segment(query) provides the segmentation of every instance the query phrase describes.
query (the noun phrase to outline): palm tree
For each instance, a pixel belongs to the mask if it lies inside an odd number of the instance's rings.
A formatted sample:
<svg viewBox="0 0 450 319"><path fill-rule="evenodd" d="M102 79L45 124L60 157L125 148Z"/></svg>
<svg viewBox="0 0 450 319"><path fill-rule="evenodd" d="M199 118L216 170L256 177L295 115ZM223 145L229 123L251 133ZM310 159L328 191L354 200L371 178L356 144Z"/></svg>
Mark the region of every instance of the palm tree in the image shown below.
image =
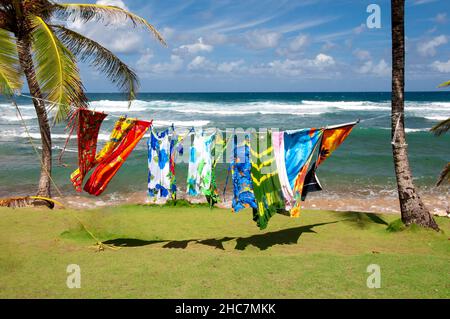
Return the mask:
<svg viewBox="0 0 450 319"><path fill-rule="evenodd" d="M401 213L402 220L405 225L418 224L422 226L438 230L438 226L422 201L414 185L411 171L409 163L404 125L404 89L405 77L404 73L405 67L404 12L405 0L391 0L392 45L392 113L391 118L392 136L393 142L392 146L394 162Z"/></svg>
<svg viewBox="0 0 450 319"><path fill-rule="evenodd" d="M37 195L47 197L51 196L50 188L52 163L52 144L49 120L49 116L54 116L55 123L66 119L71 107L87 107L87 98L80 78L76 56L81 61L88 61L97 70L103 73L120 89L128 94L129 101L135 98L136 90L139 84L136 74L114 54L96 42L54 21L66 21L78 19L84 22L126 19L130 20L134 26L141 25L150 31L165 46L163 38L154 27L141 17L115 6L91 4L61 4L46 0L1 0L0 5L0 93L10 97L22 88L22 77L25 76L38 119L42 143L41 171Z"/></svg>

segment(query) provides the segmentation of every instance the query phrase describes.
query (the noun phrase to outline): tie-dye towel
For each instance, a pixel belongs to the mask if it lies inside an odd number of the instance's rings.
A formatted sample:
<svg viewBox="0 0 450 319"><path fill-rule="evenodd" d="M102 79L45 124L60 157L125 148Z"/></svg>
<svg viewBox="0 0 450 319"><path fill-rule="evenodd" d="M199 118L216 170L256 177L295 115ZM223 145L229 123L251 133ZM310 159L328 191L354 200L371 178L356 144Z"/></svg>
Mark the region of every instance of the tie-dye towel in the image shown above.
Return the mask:
<svg viewBox="0 0 450 319"><path fill-rule="evenodd" d="M208 136L206 136L201 133L195 133L193 144L190 149L190 155L188 168L187 185L187 191L188 195L195 196L199 195L200 193L205 195L209 192L211 183L212 173L212 151L215 138L215 133Z"/></svg>
<svg viewBox="0 0 450 319"><path fill-rule="evenodd" d="M234 137L233 160L231 164L231 173L233 185L233 191L232 208L234 212L238 212L246 207L250 207L256 209L257 207L253 190L251 178L250 146L250 139L248 135L246 135L243 145L238 146L237 137L236 134Z"/></svg>
<svg viewBox="0 0 450 319"><path fill-rule="evenodd" d="M172 159L170 155L171 143L169 135L169 128L157 134L152 128L150 134L147 144L148 148L148 194L155 202L157 198L168 198L172 183L172 178L170 161Z"/></svg>
<svg viewBox="0 0 450 319"><path fill-rule="evenodd" d="M315 151L323 131L322 129L313 129L305 129L297 131L286 131L284 135L285 161L287 175L294 199L294 204L290 211L290 215L297 218L300 214L300 209L301 199L304 181L314 152Z"/></svg>
<svg viewBox="0 0 450 319"><path fill-rule="evenodd" d="M272 137L270 132L266 133L256 133L252 139L251 144L251 175L255 199L257 204L257 208L253 210L253 218L257 223L258 227L262 229L266 228L269 220L275 213L284 210L284 202L281 190L281 186L279 181L272 143Z"/></svg>

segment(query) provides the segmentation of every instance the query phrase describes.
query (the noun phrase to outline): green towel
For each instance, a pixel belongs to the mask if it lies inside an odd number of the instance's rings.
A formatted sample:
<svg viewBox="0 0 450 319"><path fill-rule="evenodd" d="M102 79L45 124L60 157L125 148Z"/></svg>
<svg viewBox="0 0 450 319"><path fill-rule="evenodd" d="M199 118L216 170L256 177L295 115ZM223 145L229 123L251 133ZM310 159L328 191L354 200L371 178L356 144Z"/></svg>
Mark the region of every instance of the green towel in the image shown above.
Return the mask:
<svg viewBox="0 0 450 319"><path fill-rule="evenodd" d="M254 133L251 144L251 164L252 162L251 174L253 186L253 190L257 204L258 209L253 209L253 219L257 224L260 229L266 228L269 220L272 216L280 210L284 210L284 202L281 190L281 186L279 181L272 143L272 135L270 131L266 133Z"/></svg>

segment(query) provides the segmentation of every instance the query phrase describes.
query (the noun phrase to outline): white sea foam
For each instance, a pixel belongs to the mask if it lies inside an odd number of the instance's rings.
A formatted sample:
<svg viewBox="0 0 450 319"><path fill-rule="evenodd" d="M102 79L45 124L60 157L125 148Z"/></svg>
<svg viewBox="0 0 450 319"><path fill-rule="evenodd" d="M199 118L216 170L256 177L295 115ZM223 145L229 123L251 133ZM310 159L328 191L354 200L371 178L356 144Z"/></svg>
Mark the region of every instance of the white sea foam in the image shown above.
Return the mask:
<svg viewBox="0 0 450 319"><path fill-rule="evenodd" d="M310 106L316 108L324 108L329 111L344 110L355 111L376 110L381 111L390 109L389 103L385 102L379 102L357 101L317 101L303 100L301 105Z"/></svg>
<svg viewBox="0 0 450 319"><path fill-rule="evenodd" d="M445 120L450 117L450 115L446 116L424 116L424 118L435 121L441 121Z"/></svg>
<svg viewBox="0 0 450 319"><path fill-rule="evenodd" d="M130 108L128 101L120 101L102 100L97 101L93 101L89 103L91 109L99 112L112 113L122 113L124 114L134 112L145 111L147 106L149 102L137 100L135 100L131 103Z"/></svg>
<svg viewBox="0 0 450 319"><path fill-rule="evenodd" d="M152 124L156 127L164 127L171 126L173 123L175 127L179 126L190 127L195 127L204 126L208 125L211 122L206 120L190 121L172 121L158 120L154 120Z"/></svg>
<svg viewBox="0 0 450 319"><path fill-rule="evenodd" d="M2 115L1 117L0 115L0 119L9 122L21 122L21 119L15 115ZM28 120L36 118L36 116L28 115L22 115L22 117L24 120Z"/></svg>

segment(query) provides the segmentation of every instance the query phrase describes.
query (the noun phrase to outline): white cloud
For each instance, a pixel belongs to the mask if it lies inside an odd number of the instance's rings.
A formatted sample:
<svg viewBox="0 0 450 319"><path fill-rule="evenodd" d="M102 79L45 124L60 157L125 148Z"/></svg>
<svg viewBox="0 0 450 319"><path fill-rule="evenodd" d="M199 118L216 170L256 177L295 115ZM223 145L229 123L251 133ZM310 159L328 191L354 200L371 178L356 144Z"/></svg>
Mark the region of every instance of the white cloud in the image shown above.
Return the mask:
<svg viewBox="0 0 450 319"><path fill-rule="evenodd" d="M175 29L168 27L163 27L160 32L164 39L167 41L171 39L175 33Z"/></svg>
<svg viewBox="0 0 450 319"><path fill-rule="evenodd" d="M431 65L432 68L437 71L444 73L450 73L450 59L446 62L434 61Z"/></svg>
<svg viewBox="0 0 450 319"><path fill-rule="evenodd" d="M239 71L244 62L243 60L239 60L237 61L227 62L221 63L217 66L217 70L224 73L229 73L237 71Z"/></svg>
<svg viewBox="0 0 450 319"><path fill-rule="evenodd" d="M253 70L254 73L258 73L265 72L274 73L279 75L292 76L297 76L308 73L314 75L328 69L336 64L334 58L328 55L320 53L313 59L301 59L293 60L295 59L276 60L271 62L266 65L259 66Z"/></svg>
<svg viewBox="0 0 450 319"><path fill-rule="evenodd" d="M447 13L438 13L432 20L437 23L442 24L446 23L447 21Z"/></svg>
<svg viewBox="0 0 450 319"><path fill-rule="evenodd" d="M334 58L328 55L321 53L317 55L313 61L312 59L312 64L313 66L321 69L326 67L331 66L335 64L335 62Z"/></svg>
<svg viewBox="0 0 450 319"><path fill-rule="evenodd" d="M119 7L126 10L130 10L128 8L122 0L98 0L96 3L96 4L101 5L107 5Z"/></svg>
<svg viewBox="0 0 450 319"><path fill-rule="evenodd" d="M272 31L262 30L252 30L254 31L246 32L245 37L246 41L249 48L258 50L263 49L273 48L277 46L279 41L281 37L281 33L276 32Z"/></svg>
<svg viewBox="0 0 450 319"><path fill-rule="evenodd" d="M376 64L374 64L372 60L366 61L362 66L357 69L357 72L361 74L372 74L380 77L387 76L391 74L391 68L384 59L382 59Z"/></svg>
<svg viewBox="0 0 450 319"><path fill-rule="evenodd" d="M215 72L228 73L237 72L241 71L241 68L245 61L241 60L228 62L216 63L209 60L203 56L197 56L188 64L187 69L191 71L204 71Z"/></svg>
<svg viewBox="0 0 450 319"><path fill-rule="evenodd" d="M414 0L413 6L414 5L419 5L431 3L436 1L438 0Z"/></svg>
<svg viewBox="0 0 450 319"><path fill-rule="evenodd" d="M142 53L142 55L141 56L136 63L136 64L140 69L140 67L144 67L144 68L149 65L151 60L154 56L152 51L148 48Z"/></svg>
<svg viewBox="0 0 450 319"><path fill-rule="evenodd" d="M366 24L360 24L360 25L354 28L352 29L354 30L352 30L354 34L361 34L366 28Z"/></svg>
<svg viewBox="0 0 450 319"><path fill-rule="evenodd" d="M212 45L218 45L226 43L228 40L228 36L225 35L221 33L213 33L205 35L205 40Z"/></svg>
<svg viewBox="0 0 450 319"><path fill-rule="evenodd" d="M151 61L153 58L153 54L148 49L139 59L136 64L138 73L144 76L148 76L152 74L169 75L175 73L179 71L183 68L184 62L182 58L174 54L171 54L170 61L166 62L161 62L152 64Z"/></svg>
<svg viewBox="0 0 450 319"><path fill-rule="evenodd" d="M214 46L204 43L202 36L195 43L182 45L177 49L177 52L182 53L196 54L202 52L209 52L213 51Z"/></svg>
<svg viewBox="0 0 450 319"><path fill-rule="evenodd" d="M360 49L357 49L353 51L353 55L359 60L363 61L364 60L369 60L371 57L371 55L369 51Z"/></svg>
<svg viewBox="0 0 450 319"><path fill-rule="evenodd" d="M203 56L197 56L188 64L187 68L192 71L195 70L204 70L211 69L212 67L212 63Z"/></svg>
<svg viewBox="0 0 450 319"><path fill-rule="evenodd" d="M444 35L440 35L428 41L424 42L418 44L417 49L420 55L425 56L435 56L436 54L436 48L442 45L447 43L448 41L447 37Z"/></svg>
<svg viewBox="0 0 450 319"><path fill-rule="evenodd" d="M296 37L290 42L289 47L290 50L295 52L300 50L304 48L308 43L309 41L308 36L304 35L299 35Z"/></svg>

